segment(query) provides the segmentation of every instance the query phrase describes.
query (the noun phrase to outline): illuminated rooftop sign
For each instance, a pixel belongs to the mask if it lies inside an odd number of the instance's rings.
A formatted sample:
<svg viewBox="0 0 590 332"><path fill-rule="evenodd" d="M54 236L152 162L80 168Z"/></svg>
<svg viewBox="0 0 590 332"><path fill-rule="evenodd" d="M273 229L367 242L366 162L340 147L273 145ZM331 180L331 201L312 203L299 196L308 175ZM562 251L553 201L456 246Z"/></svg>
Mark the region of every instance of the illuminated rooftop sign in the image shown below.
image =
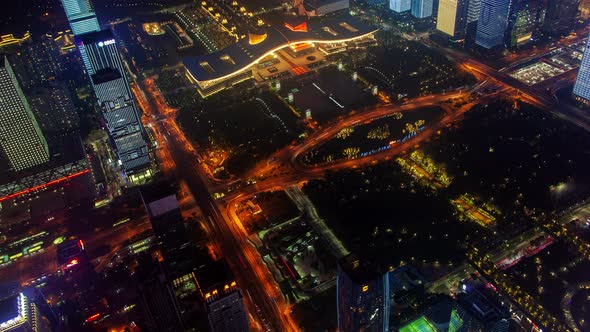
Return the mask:
<svg viewBox="0 0 590 332"><path fill-rule="evenodd" d="M108 40L99 42L98 45L100 47L106 46L110 45L115 44L115 40L114 39L110 39Z"/></svg>

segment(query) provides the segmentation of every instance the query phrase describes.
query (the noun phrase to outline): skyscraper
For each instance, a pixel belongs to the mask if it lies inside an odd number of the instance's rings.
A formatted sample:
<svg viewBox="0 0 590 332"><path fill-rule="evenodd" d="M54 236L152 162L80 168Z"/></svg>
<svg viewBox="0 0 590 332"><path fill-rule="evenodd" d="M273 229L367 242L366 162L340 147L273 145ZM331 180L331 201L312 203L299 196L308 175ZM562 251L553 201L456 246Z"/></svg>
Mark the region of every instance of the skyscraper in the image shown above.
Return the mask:
<svg viewBox="0 0 590 332"><path fill-rule="evenodd" d="M75 35L81 35L86 33L101 30L95 13L89 0L61 0L66 15L71 27L72 33Z"/></svg>
<svg viewBox="0 0 590 332"><path fill-rule="evenodd" d="M0 57L0 147L9 162L12 169L18 171L45 163L49 161L49 155L48 146L28 103L20 87L12 69L6 57Z"/></svg>
<svg viewBox="0 0 590 332"><path fill-rule="evenodd" d="M581 64L579 68L576 80L573 91L574 97L578 100L582 102L587 105L590 104L590 43L590 39L589 39L583 56Z"/></svg>
<svg viewBox="0 0 590 332"><path fill-rule="evenodd" d="M219 260L204 266L197 272L198 286L207 311L209 324L211 332L230 332L237 331L246 332L250 331L247 311L244 304L243 294L236 282L233 275L224 260Z"/></svg>
<svg viewBox="0 0 590 332"><path fill-rule="evenodd" d="M139 264L137 268L138 287L140 298L140 304L145 317L145 321L149 331L176 332L184 330L180 306L177 299L160 263L152 260L150 254L140 256L138 260Z"/></svg>
<svg viewBox="0 0 590 332"><path fill-rule="evenodd" d="M390 9L398 13L404 12L410 10L411 8L411 0L390 0Z"/></svg>
<svg viewBox="0 0 590 332"><path fill-rule="evenodd" d="M533 40L544 21L546 0L517 0L512 2L508 23L508 36L509 34L508 46L515 48L526 44Z"/></svg>
<svg viewBox="0 0 590 332"><path fill-rule="evenodd" d="M140 121L136 103L132 94L122 61L113 34L109 29L96 32L92 32L76 37L78 47L87 57L88 68L87 70L99 104L102 108L103 114L110 136L114 142L120 162L124 169L128 179L132 183L140 182L151 176L151 163L143 126Z"/></svg>
<svg viewBox="0 0 590 332"><path fill-rule="evenodd" d="M504 38L508 23L508 18L511 1L509 0L482 0L481 12L477 24L477 28L475 40L476 44L486 49L490 49L504 44Z"/></svg>
<svg viewBox="0 0 590 332"><path fill-rule="evenodd" d="M543 31L549 34L557 35L566 33L573 29L576 21L576 17L580 0L548 0L547 5L547 10L543 27Z"/></svg>
<svg viewBox="0 0 590 332"><path fill-rule="evenodd" d="M464 34L466 25L467 11L467 0L440 0L439 2L436 29L452 37L458 37Z"/></svg>
<svg viewBox="0 0 590 332"><path fill-rule="evenodd" d="M98 22L89 0L61 0L76 41L76 44L100 105L103 111L103 115L111 138L115 145L120 164L123 168L130 183L140 183L152 176L151 162L144 129L140 121L136 103L131 91L122 60L113 35L110 30L100 30Z"/></svg>
<svg viewBox="0 0 590 332"><path fill-rule="evenodd" d="M337 289L337 307L338 331L342 332L365 331L389 331L389 311L390 307L389 286L389 273L382 271L376 266L367 260L362 260L352 254L341 259L338 264Z"/></svg>
<svg viewBox="0 0 590 332"><path fill-rule="evenodd" d="M417 18L426 18L431 16L432 14L433 4L433 0L412 0L411 5L411 15Z"/></svg>
<svg viewBox="0 0 590 332"><path fill-rule="evenodd" d="M468 2L468 6L466 22L468 24L477 21L479 18L480 13L481 9L481 1L483 0L471 0Z"/></svg>
<svg viewBox="0 0 590 332"><path fill-rule="evenodd" d="M141 191L141 196L150 220L154 234L161 249L170 279L175 279L191 273L198 265L193 260L197 255L194 253L192 243L187 235L182 216L179 203L176 197L175 189L166 183L160 182L148 186L144 186Z"/></svg>
<svg viewBox="0 0 590 332"><path fill-rule="evenodd" d="M57 135L74 132L79 128L79 118L72 100L70 96L65 83L52 83L42 87L32 89L29 95L29 99L32 110L38 120L43 133L50 135Z"/></svg>

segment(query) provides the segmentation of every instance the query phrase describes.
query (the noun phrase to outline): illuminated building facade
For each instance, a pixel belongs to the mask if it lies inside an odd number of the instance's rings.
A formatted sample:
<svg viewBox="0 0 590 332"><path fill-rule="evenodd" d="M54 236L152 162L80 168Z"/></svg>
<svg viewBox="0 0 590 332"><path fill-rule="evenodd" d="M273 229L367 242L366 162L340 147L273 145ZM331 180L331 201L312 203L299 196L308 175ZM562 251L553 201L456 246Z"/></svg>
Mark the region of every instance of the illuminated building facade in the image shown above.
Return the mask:
<svg viewBox="0 0 590 332"><path fill-rule="evenodd" d="M239 83L252 78L252 67L267 57L272 55L281 50L290 48L294 52L298 52L297 48L302 45L312 45L326 54L334 54L329 50L346 51L349 47L355 49L373 45L375 41L374 34L377 30L355 19L349 15L338 15L331 17L320 18L310 21L276 26L262 33L256 33L247 38L240 39L237 43L220 51L200 56L184 57L183 61L189 80L197 85L197 89L202 97L207 97Z"/></svg>
<svg viewBox="0 0 590 332"><path fill-rule="evenodd" d="M471 0L469 1L468 2L468 7L466 19L466 24L469 24L473 22L476 22L479 18L480 13L481 9L481 1L483 0Z"/></svg>
<svg viewBox="0 0 590 332"><path fill-rule="evenodd" d="M412 5L412 1L410 0L390 0L390 9L395 12L398 13L406 12L406 11L410 10Z"/></svg>
<svg viewBox="0 0 590 332"><path fill-rule="evenodd" d="M31 37L30 32L26 32L23 36L19 38L13 34L1 35L0 38L0 54L9 54L17 52L23 44L30 43L31 41Z"/></svg>
<svg viewBox="0 0 590 332"><path fill-rule="evenodd" d="M90 68L88 71L95 94L102 109L104 118L109 134L115 145L119 159L129 182L134 183L144 182L152 176L152 166L145 131L141 123L138 111L114 37L109 29L97 32L93 32L77 37L79 48L85 50Z"/></svg>
<svg viewBox="0 0 590 332"><path fill-rule="evenodd" d="M574 97L579 101L587 105L590 105L590 48L590 44L587 44L583 56L581 64L579 68L576 80L574 87L573 92ZM590 43L590 38L587 42Z"/></svg>
<svg viewBox="0 0 590 332"><path fill-rule="evenodd" d="M7 296L0 299L0 332L50 332L50 330L40 313L36 305L32 302L22 293Z"/></svg>
<svg viewBox="0 0 590 332"><path fill-rule="evenodd" d="M432 14L433 4L433 0L413 0L411 6L411 15L417 18L426 18L431 16Z"/></svg>
<svg viewBox="0 0 590 332"><path fill-rule="evenodd" d="M437 21L436 29L452 37L459 37L463 35L466 27L468 3L468 0L440 0L438 8Z"/></svg>
<svg viewBox="0 0 590 332"><path fill-rule="evenodd" d="M15 171L19 171L39 165L43 164L49 161L49 155L48 146L46 141L26 99L22 91L11 67L6 57L0 57L0 129L0 147L8 159L11 168Z"/></svg>
<svg viewBox="0 0 590 332"><path fill-rule="evenodd" d="M531 42L536 35L540 27L543 23L545 15L545 10L546 0L533 0L529 1L525 0L520 0L518 1L513 1L511 6L508 27L508 36L509 34L508 47L515 48L522 46Z"/></svg>
<svg viewBox="0 0 590 332"><path fill-rule="evenodd" d="M511 2L510 0L482 0L481 12L477 23L477 27L475 39L476 44L485 49L491 49L504 45L505 38L504 38L508 23L508 18Z"/></svg>
<svg viewBox="0 0 590 332"><path fill-rule="evenodd" d="M100 27L95 13L89 0L61 0L67 18L70 24L71 30L74 35L79 35L100 30Z"/></svg>
<svg viewBox="0 0 590 332"><path fill-rule="evenodd" d="M365 331L389 331L389 314L390 308L389 283L389 273L382 271L376 266L370 262L359 258L351 254L341 259L338 264L337 287L336 285L338 331L342 332Z"/></svg>

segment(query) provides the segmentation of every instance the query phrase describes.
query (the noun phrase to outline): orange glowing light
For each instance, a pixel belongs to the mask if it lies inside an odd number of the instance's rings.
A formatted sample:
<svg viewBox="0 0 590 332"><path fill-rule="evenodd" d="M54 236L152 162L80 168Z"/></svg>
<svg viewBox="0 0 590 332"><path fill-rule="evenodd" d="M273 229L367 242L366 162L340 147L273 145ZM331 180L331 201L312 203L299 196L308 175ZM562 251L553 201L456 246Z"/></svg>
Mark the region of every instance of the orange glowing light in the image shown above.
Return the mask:
<svg viewBox="0 0 590 332"><path fill-rule="evenodd" d="M0 202L13 198L32 192L38 190L43 189L49 186L62 182L66 181L73 178L90 172L90 171L91 170L87 169L86 170L75 173L58 179L47 182L47 183L36 186L20 191L19 192L2 197L0 197Z"/></svg>

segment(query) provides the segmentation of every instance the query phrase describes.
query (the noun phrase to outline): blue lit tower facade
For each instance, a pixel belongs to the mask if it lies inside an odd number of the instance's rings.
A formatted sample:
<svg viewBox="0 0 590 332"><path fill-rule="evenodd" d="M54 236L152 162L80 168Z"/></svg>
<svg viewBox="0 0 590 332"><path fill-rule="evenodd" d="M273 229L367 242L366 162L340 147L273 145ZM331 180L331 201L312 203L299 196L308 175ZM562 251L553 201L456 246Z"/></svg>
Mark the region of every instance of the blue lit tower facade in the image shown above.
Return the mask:
<svg viewBox="0 0 590 332"><path fill-rule="evenodd" d="M103 116L111 138L114 142L120 162L130 182L134 183L143 182L146 178L151 176L151 161L145 137L144 129L140 121L136 103L133 97L117 45L111 30L103 30L85 34L76 38L78 47L85 50L91 68L89 74L99 104L102 108Z"/></svg>
<svg viewBox="0 0 590 332"><path fill-rule="evenodd" d="M407 11L411 9L411 0L390 0L390 9L394 11L395 12L399 13Z"/></svg>
<svg viewBox="0 0 590 332"><path fill-rule="evenodd" d="M411 15L417 18L426 18L431 16L432 14L433 4L433 0L412 0L411 5Z"/></svg>
<svg viewBox="0 0 590 332"><path fill-rule="evenodd" d="M141 123L136 102L131 91L123 63L113 35L110 30L101 30L97 19L89 0L61 0L67 17L75 37L75 41L96 96L101 107L109 135L115 146L120 164L123 168L128 181L132 183L141 183L152 176L152 167L145 132Z"/></svg>
<svg viewBox="0 0 590 332"><path fill-rule="evenodd" d="M61 0L65 12L73 34L77 36L92 32L101 31L98 20L90 2L90 0ZM91 70L91 68L86 55L85 50L78 47L87 73Z"/></svg>
<svg viewBox="0 0 590 332"><path fill-rule="evenodd" d="M578 100L589 106L590 102L590 46L590 39L588 39L588 43L586 46L582 61L577 74L576 82L573 91L574 97Z"/></svg>
<svg viewBox="0 0 590 332"><path fill-rule="evenodd" d="M504 38L508 23L508 17L510 8L511 0L482 0L480 15L477 24L476 39L475 37L476 44L486 49L490 49L504 44Z"/></svg>
<svg viewBox="0 0 590 332"><path fill-rule="evenodd" d="M337 291L337 308L338 330L340 332L373 331L372 332L382 331L386 332L389 331L389 311L390 307L389 288L389 273L382 271L370 262L366 260L362 260L351 254L341 259L338 264Z"/></svg>
<svg viewBox="0 0 590 332"><path fill-rule="evenodd" d="M70 24L72 33L75 35L79 35L94 31L101 30L95 13L89 0L61 0L65 13Z"/></svg>

